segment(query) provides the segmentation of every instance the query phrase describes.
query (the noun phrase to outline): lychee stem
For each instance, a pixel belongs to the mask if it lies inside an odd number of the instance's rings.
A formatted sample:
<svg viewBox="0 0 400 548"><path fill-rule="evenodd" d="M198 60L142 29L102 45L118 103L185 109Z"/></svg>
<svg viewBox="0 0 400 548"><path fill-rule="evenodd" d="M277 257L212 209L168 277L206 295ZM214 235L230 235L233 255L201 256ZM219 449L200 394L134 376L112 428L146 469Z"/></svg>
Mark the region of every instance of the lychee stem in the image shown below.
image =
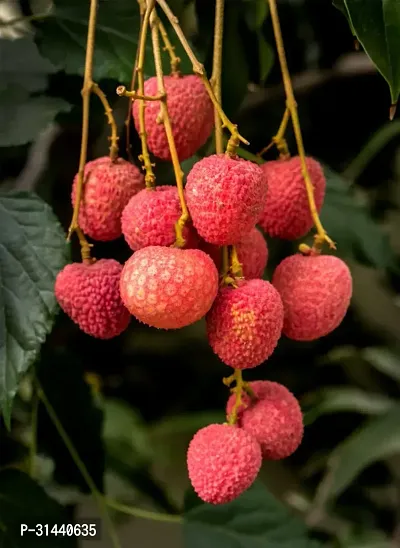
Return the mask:
<svg viewBox="0 0 400 548"><path fill-rule="evenodd" d="M231 248L231 269L232 275L236 278L243 278L243 275L242 264L240 263L237 251L237 248L234 244Z"/></svg>
<svg viewBox="0 0 400 548"><path fill-rule="evenodd" d="M155 183L155 177L152 164L150 160L149 152L147 142L147 137L145 125L145 100L141 98L139 100L139 133L141 141L142 153L139 159L143 162L145 173L145 182L147 188L153 188ZM149 25L150 16L155 4L155 0L148 0L141 27L138 60L136 68L138 83L138 91L140 96L144 97L144 77L143 70L145 55L147 33Z"/></svg>
<svg viewBox="0 0 400 548"><path fill-rule="evenodd" d="M299 156L304 180L308 198L310 211L317 231L314 245L316 249L320 249L324 242L327 242L331 249L336 249L335 244L328 235L323 226L320 220L316 206L314 196L314 190L307 167L305 151L297 109L297 105L294 94L290 74L288 67L278 12L276 0L268 0L275 39L279 61L281 69L286 98L287 108L290 112Z"/></svg>
<svg viewBox="0 0 400 548"><path fill-rule="evenodd" d="M108 124L111 126L110 147L110 159L114 162L118 157L118 141L119 139L117 126L109 103L104 92L100 88L97 83L92 82L92 89L91 91L97 95L102 103L108 120Z"/></svg>
<svg viewBox="0 0 400 548"><path fill-rule="evenodd" d="M222 104L221 84L222 72L222 60L223 40L224 18L224 0L216 0L215 11L214 39L213 60L213 67L211 80L215 96L218 102ZM218 110L214 106L215 132L215 146L217 154L222 154L224 149L223 135L221 119Z"/></svg>
<svg viewBox="0 0 400 548"><path fill-rule="evenodd" d="M169 39L168 34L163 24L159 18L158 20L158 26L161 37L164 44L164 51L168 52L170 59L171 71L171 75L180 76L180 72L179 68L180 66L181 60L175 53L175 48Z"/></svg>
<svg viewBox="0 0 400 548"><path fill-rule="evenodd" d="M238 419L238 412L243 402L242 397L244 387L244 383L241 369L235 369L234 371L233 378L236 383L235 387L233 390L236 396L234 405L230 414L228 418L228 425L235 425Z"/></svg>
<svg viewBox="0 0 400 548"><path fill-rule="evenodd" d="M136 91L134 90L128 91L125 86L121 85L117 87L116 91L117 95L122 96L128 97L132 99L132 101L136 100L151 101L158 101L162 100L164 96L160 94L158 94L153 96L145 95L141 95Z"/></svg>
<svg viewBox="0 0 400 548"><path fill-rule="evenodd" d="M126 151L129 159L132 164L134 162L131 150L130 134L130 130L132 121L132 112L133 98L129 98L127 112L125 121L126 135ZM131 83L130 88L132 91L135 87L137 73L137 65L139 57L139 48L136 48L132 72ZM145 8L143 4L142 0L138 0L140 13L140 19L139 34L138 43L140 43L141 35L142 31Z"/></svg>
<svg viewBox="0 0 400 548"><path fill-rule="evenodd" d="M159 33L158 18L154 7L150 17L153 52L157 79L158 93L162 98L160 101L161 116L164 126L167 138L173 166L180 203L182 213L175 226L176 234L175 247L182 247L186 244L183 235L183 231L185 224L189 219L189 214L185 199L183 185L183 175L178 156L167 105L167 97L164 82L161 53L159 39Z"/></svg>
<svg viewBox="0 0 400 548"><path fill-rule="evenodd" d="M84 80L81 92L82 98L82 128L81 145L79 166L75 200L73 214L70 226L68 232L67 240L69 241L73 233L77 232L80 241L82 258L86 262L90 260L90 247L83 233L79 227L79 210L82 197L84 180L84 172L87 156L88 135L89 131L90 98L93 82L92 78L93 68L93 62L97 8L97 0L91 0L90 5L88 28L85 63Z"/></svg>
<svg viewBox="0 0 400 548"><path fill-rule="evenodd" d="M179 24L179 19L175 16L165 0L156 0L168 19L192 64L194 73L200 76L203 82L207 92L213 104L219 115L222 122L222 127L226 127L231 132L231 138L228 143L227 154L233 157L240 142L249 145L249 142L240 135L237 129L237 126L231 122L224 112L219 101L218 100L215 95L212 87L208 79L203 65L199 62L189 44Z"/></svg>
<svg viewBox="0 0 400 548"><path fill-rule="evenodd" d="M286 107L281 123L279 127L278 131L274 137L272 137L271 142L258 153L257 156L261 157L274 146L278 149L281 159L289 159L290 155L286 140L284 136L287 128L288 123L290 119L290 111L288 107Z"/></svg>

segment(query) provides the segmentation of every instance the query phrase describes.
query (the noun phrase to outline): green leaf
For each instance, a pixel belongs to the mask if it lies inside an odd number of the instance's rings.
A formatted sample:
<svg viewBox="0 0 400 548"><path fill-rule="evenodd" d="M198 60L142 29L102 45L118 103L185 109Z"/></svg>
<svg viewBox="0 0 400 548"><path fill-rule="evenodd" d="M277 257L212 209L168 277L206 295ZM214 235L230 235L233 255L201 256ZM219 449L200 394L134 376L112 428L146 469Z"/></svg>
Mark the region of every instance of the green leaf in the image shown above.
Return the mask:
<svg viewBox="0 0 400 548"><path fill-rule="evenodd" d="M46 89L49 75L54 73L55 69L48 59L44 59L40 54L36 45L31 38L21 38L13 40L0 39L0 50L1 54L0 73L0 92L10 87L19 86L30 92L42 91Z"/></svg>
<svg viewBox="0 0 400 548"><path fill-rule="evenodd" d="M337 243L339 254L352 257L364 264L380 268L391 268L396 262L395 254L390 244L389 237L375 220L371 218L367 206L360 202L348 183L341 178L339 174L324 166L327 183L325 202L321 212L321 220L332 239Z"/></svg>
<svg viewBox="0 0 400 548"><path fill-rule="evenodd" d="M292 515L283 504L274 498L260 482L256 481L252 487L231 503L215 506L203 503L193 492L188 493L185 503L185 515L184 528L185 548L266 548L270 546L274 548L317 548L321 545L308 537L306 527L300 519Z"/></svg>
<svg viewBox="0 0 400 548"><path fill-rule="evenodd" d="M263 0L248 0L244 2L245 8L245 17L246 23L249 29L253 31L260 30L269 12L268 5L267 1Z"/></svg>
<svg viewBox="0 0 400 548"><path fill-rule="evenodd" d="M17 88L13 90L10 88L0 93L0 109L1 113L2 129L0 133L0 147L17 146L26 144L34 140L41 131L45 128L53 121L57 114L70 111L73 106L62 99L43 95L31 97L24 88Z"/></svg>
<svg viewBox="0 0 400 548"><path fill-rule="evenodd" d="M36 524L59 524L68 523L69 519L63 507L49 497L43 489L27 475L17 470L8 469L0 472L0 547L5 548L76 548L76 540L71 536L37 536L33 533L25 533L21 536L21 524L26 524L33 528Z"/></svg>
<svg viewBox="0 0 400 548"><path fill-rule="evenodd" d="M362 353L365 360L366 360L376 369L382 373L390 377L396 381L400 383L400 358L386 348L370 347L372 348L365 348Z"/></svg>
<svg viewBox="0 0 400 548"><path fill-rule="evenodd" d="M138 45L138 36L140 24L140 19L138 2L130 0L102 0L99 4L96 29L93 77L97 81L103 78L113 78L125 85L130 84L135 53ZM78 74L83 75L85 62L85 55L88 25L89 3L81 0L55 0L53 9L50 16L37 24L38 31L37 40L41 53L49 59L59 68L64 70L68 74ZM176 46L176 53L182 60L182 72L191 72L191 66L169 24L165 24L172 43ZM145 71L147 75L154 75L154 64L149 36L146 46ZM168 56L167 52L162 52L167 71Z"/></svg>
<svg viewBox="0 0 400 548"><path fill-rule="evenodd" d="M0 40L1 61L0 66L0 116L1 120L0 147L23 145L32 141L55 117L60 112L67 112L73 107L62 99L37 94L47 89L48 77L55 72L54 66L46 59L42 58L33 40L27 37L15 40Z"/></svg>
<svg viewBox="0 0 400 548"><path fill-rule="evenodd" d="M46 350L43 353L40 361L36 366L36 373L42 388L64 429L72 442L80 458L84 463L98 489L102 492L105 461L102 437L103 413L94 400L90 387L84 380L84 365L78 355ZM44 405L40 404L38 414L38 446L40 451L52 457L55 465L54 474L55 481L61 485L76 486L84 492L90 492L88 487L48 414Z"/></svg>
<svg viewBox="0 0 400 548"><path fill-rule="evenodd" d="M55 277L67 262L68 250L64 233L49 206L34 194L25 192L0 193L0 408L3 412L5 420L9 425L12 401L16 393L21 375L26 372L37 356L41 346L51 329L57 306L54 291Z"/></svg>
<svg viewBox="0 0 400 548"><path fill-rule="evenodd" d="M400 49L400 3L396 0L375 0L367 2L363 0L345 0L336 4L347 17L353 32L371 59L388 83L391 91L392 102L396 103L400 93L400 58L398 53Z"/></svg>
<svg viewBox="0 0 400 548"><path fill-rule="evenodd" d="M331 454L328 463L328 470L323 480L326 490L327 498L333 498L339 496L355 479L365 468L374 463L400 452L400 405L397 405L386 414L368 421L358 430L337 447Z"/></svg>
<svg viewBox="0 0 400 548"><path fill-rule="evenodd" d="M312 400L316 401L315 405L305 413L305 423L310 424L322 415L341 412L356 412L368 415L379 415L387 412L396 405L396 401L384 395L376 393L368 393L361 389L346 386L340 387L323 388L323 390L307 396L301 401L304 406L306 400L309 406Z"/></svg>

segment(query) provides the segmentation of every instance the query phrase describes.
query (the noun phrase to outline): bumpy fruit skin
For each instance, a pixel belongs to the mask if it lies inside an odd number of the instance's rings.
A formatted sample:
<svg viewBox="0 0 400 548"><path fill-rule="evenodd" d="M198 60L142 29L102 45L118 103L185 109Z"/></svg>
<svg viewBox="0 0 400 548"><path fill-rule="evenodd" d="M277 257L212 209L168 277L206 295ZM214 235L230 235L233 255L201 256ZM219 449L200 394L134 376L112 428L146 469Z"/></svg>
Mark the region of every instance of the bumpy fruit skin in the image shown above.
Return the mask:
<svg viewBox="0 0 400 548"><path fill-rule="evenodd" d="M225 287L221 289L206 319L208 339L213 350L225 364L238 369L244 369L256 367L262 363L273 353L281 334L283 322L283 308L280 296L274 287L267 281L256 279L242 282L238 288Z"/></svg>
<svg viewBox="0 0 400 548"><path fill-rule="evenodd" d="M164 185L157 187L153 190L145 189L133 196L123 211L121 219L123 236L133 251L150 246L169 246L173 244L176 238L175 225L181 215L181 210L177 187ZM186 241L185 248L195 247L198 241L198 237L192 226L186 225L183 231L183 235Z"/></svg>
<svg viewBox="0 0 400 548"><path fill-rule="evenodd" d="M187 176L186 193L187 203L194 226L201 237L209 243L217 245L231 245L239 243L255 225L259 219L267 197L267 183L262 169L256 164L239 158L235 159L221 154L206 157L195 164Z"/></svg>
<svg viewBox="0 0 400 548"><path fill-rule="evenodd" d="M212 132L214 121L213 105L201 79L195 75L188 75L184 76L164 76L164 83L167 95L167 104L178 156L180 161L187 159L195 154L200 147L204 145ZM160 105L158 101L147 101L145 112L145 123L149 150L158 158L170 161L171 157L163 122L159 119L160 111ZM158 95L157 81L156 77L150 77L144 84L145 95ZM139 101L135 101L133 105L133 115L136 131L140 132L139 115Z"/></svg>
<svg viewBox="0 0 400 548"><path fill-rule="evenodd" d="M206 254L199 250L186 250L157 246L151 246L139 250L126 262L121 276L120 287L121 296L125 305L138 320L151 326L166 329L174 329L184 327L197 321L208 312L217 294L218 288L218 273L212 259Z"/></svg>
<svg viewBox="0 0 400 548"><path fill-rule="evenodd" d="M100 339L110 339L122 333L127 327L130 321L130 314L123 304L119 292L119 283L123 266L113 259L101 259L92 264L74 263L67 265L57 276L55 284L55 296L60 306L67 315L87 334Z"/></svg>
<svg viewBox="0 0 400 548"><path fill-rule="evenodd" d="M268 247L265 239L259 230L254 227L236 246L239 261L242 265L243 277L248 280L253 279L262 278L268 261ZM220 270L222 261L221 258L222 248L208 243L202 240L198 247L211 256L218 270Z"/></svg>
<svg viewBox="0 0 400 548"><path fill-rule="evenodd" d="M85 167L83 191L79 214L79 224L84 233L96 240L103 241L111 241L121 236L121 215L124 208L132 196L144 188L144 176L136 166L121 158L114 163L107 157L101 157L87 163ZM74 179L72 193L72 205L75 201L78 174Z"/></svg>
<svg viewBox="0 0 400 548"><path fill-rule="evenodd" d="M287 457L294 453L301 443L304 431L302 412L298 401L292 393L284 386L278 383L269 381L257 381L248 383L257 399L253 402L247 394L242 396L243 405L239 408L237 426L242 428L258 441L261 447L262 457L268 460L279 460ZM227 403L226 411L228 418L232 411L235 401L235 395L231 395Z"/></svg>
<svg viewBox="0 0 400 548"><path fill-rule="evenodd" d="M187 462L189 477L195 491L202 500L211 504L224 504L235 499L252 485L259 472L262 460L260 447L256 440L243 430L233 426L218 424L212 424L198 431L190 442L187 455Z"/></svg>
<svg viewBox="0 0 400 548"><path fill-rule="evenodd" d="M283 239L292 240L300 238L307 234L314 224L310 212L309 205L299 157L298 156L287 160L279 160L267 162L261 166L267 179L268 185L268 192L261 218L258 223L268 235ZM306 161L312 183L314 187L314 197L318 213L321 209L324 201L326 184L326 180L321 165L309 156Z"/></svg>
<svg viewBox="0 0 400 548"><path fill-rule="evenodd" d="M330 333L339 326L346 314L352 295L352 278L348 266L338 257L325 255L304 256L300 254L295 254L284 259L275 270L272 281L273 285L280 293L284 308L284 320L283 333L289 338L299 341L313 341Z"/></svg>

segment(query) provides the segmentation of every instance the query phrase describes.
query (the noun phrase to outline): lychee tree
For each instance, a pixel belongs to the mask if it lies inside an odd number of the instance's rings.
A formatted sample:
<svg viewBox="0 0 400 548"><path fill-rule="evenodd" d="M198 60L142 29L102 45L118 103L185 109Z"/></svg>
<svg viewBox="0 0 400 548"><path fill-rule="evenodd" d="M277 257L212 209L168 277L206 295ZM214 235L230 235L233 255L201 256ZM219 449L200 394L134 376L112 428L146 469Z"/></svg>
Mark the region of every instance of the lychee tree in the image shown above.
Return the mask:
<svg viewBox="0 0 400 548"><path fill-rule="evenodd" d="M216 0L212 3L156 0L57 0L48 3L0 12L0 83L2 122L0 151L28 145L56 118L64 124L81 113L79 160L72 168L68 191L71 216L64 230L39 187L35 194L24 187L0 190L0 250L0 409L2 415L0 477L0 546L73 546L92 533L69 510L81 502L81 493L92 494L111 547L122 547L116 517L128 516L183 526L185 547L275 547L370 546L375 537L388 547L389 535L375 524L365 527L365 540L357 540L359 526L331 504L367 465L393 456L400 451L399 404L390 398L377 399L366 391L328 391L305 414L295 393L268 375L268 366L285 341L317 344L336 332L349 312L354 286L350 267L355 260L397 273L397 259L382 230L346 183L346 178L356 179L371 157L400 131L384 128L349 165L343 178L307 153L286 48L277 0ZM191 439L186 448L187 479L191 484L183 504L177 504L153 472L157 456L149 432L130 406L110 397L95 366L96 356L81 348L72 362L68 357L68 343L57 325L60 317L94 346L96 352L129 344L146 333L150 347L160 334L171 341L178 331L202 325L202 344L207 345L205 367L214 367L226 393L217 413L190 424ZM291 500L282 503L263 485L262 470L299 452L308 426L327 411L356 410L377 416L336 447L326 464L326 472L314 493L306 493L300 484ZM390 86L389 118L394 120L400 88L400 7L396 1L339 0L333 3L347 18L352 34ZM261 151L254 148L234 118L250 81L238 82L236 63L250 64L256 50L256 77L263 84L274 64L280 72L284 99L280 123ZM100 128L98 113L105 114L108 133L108 152L93 154L90 130ZM399 381L400 371L372 353L363 356L382 372ZM132 488L152 501L154 509L123 501L132 498ZM169 365L166 391L179 392L179 375ZM131 489L122 494L106 481L109 472ZM46 538L20 529L48 523ZM65 84L80 79L81 109L76 106L76 84ZM400 478L397 465L389 460L394 479ZM172 435L163 439L163 450L173 444ZM329 211L335 210L341 221L330 222ZM198 26L196 41L192 26L193 18ZM243 27L247 41L241 49ZM265 375L256 373L265 363Z"/></svg>

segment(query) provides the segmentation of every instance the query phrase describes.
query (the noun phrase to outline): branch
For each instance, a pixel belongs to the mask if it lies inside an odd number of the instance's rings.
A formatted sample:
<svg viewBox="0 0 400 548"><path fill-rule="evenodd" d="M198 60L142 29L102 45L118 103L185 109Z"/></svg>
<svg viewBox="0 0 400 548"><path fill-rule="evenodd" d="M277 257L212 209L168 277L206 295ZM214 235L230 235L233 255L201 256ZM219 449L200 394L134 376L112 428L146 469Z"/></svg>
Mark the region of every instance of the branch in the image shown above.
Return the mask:
<svg viewBox="0 0 400 548"><path fill-rule="evenodd" d="M297 109L297 105L294 94L290 75L287 63L285 50L281 30L276 0L268 0L274 33L278 56L280 64L286 97L286 104L291 116L299 156L311 213L317 232L315 239L315 248L320 248L325 241L333 249L337 248L334 243L327 234L320 220L316 206L314 196L314 188L307 168L306 157L302 135Z"/></svg>
<svg viewBox="0 0 400 548"><path fill-rule="evenodd" d="M216 0L215 15L214 38L213 65L213 70L211 80L216 99L222 105L221 87L222 65L223 34L224 22L224 0ZM214 106L215 130L215 141L216 153L219 154L223 153L223 147L224 149L222 126L221 119L218 110Z"/></svg>
<svg viewBox="0 0 400 548"><path fill-rule="evenodd" d="M158 94L163 97L160 102L161 114L161 118L164 125L170 152L182 211L181 216L175 226L176 232L176 247L182 247L186 244L183 235L183 229L186 223L189 218L189 214L184 196L183 181L183 176L177 152L167 105L167 99L164 81L161 55L159 39L159 33L158 18L154 9L151 15L151 29L153 49L158 89Z"/></svg>

